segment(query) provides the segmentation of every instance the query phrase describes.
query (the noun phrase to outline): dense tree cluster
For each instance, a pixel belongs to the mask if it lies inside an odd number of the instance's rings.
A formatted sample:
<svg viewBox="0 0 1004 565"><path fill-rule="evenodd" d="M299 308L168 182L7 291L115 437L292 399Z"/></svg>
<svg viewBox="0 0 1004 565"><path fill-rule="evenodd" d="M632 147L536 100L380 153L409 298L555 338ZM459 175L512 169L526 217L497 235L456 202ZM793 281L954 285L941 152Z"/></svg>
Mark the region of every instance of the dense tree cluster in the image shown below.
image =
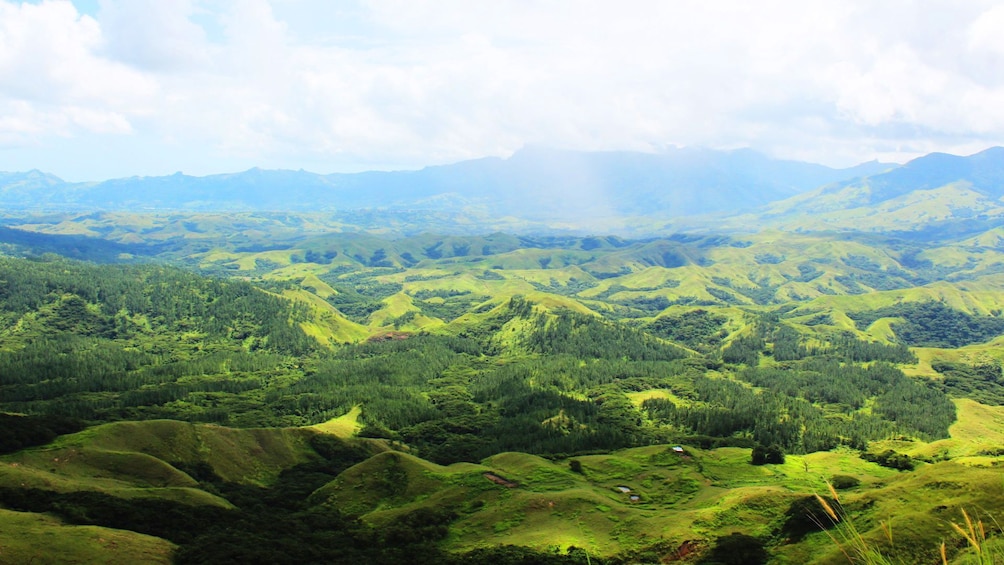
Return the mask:
<svg viewBox="0 0 1004 565"><path fill-rule="evenodd" d="M690 348L704 352L713 352L728 334L723 327L727 321L726 317L715 314L703 309L696 309L679 315L659 317L647 325L646 330L653 334L685 345Z"/></svg>
<svg viewBox="0 0 1004 565"><path fill-rule="evenodd" d="M0 454L9 453L28 447L47 444L60 435L76 432L84 429L84 422L76 419L63 416L24 416L0 413Z"/></svg>
<svg viewBox="0 0 1004 565"><path fill-rule="evenodd" d="M901 252L902 269L876 255L845 255L811 260L786 250L750 252L758 267L742 276L718 265L697 298L673 289L694 289L690 273L639 271L647 266L709 266L719 259L704 250L727 244L740 250L757 243L680 235L672 245L637 245L612 238L427 238L418 244L368 241L335 246L325 237L304 245L242 241L235 254L287 250L296 270L308 267L336 291L330 295L290 279L253 280L279 268L278 254L217 261L199 274L158 264L85 264L50 255L0 260L0 454L37 446L100 421L166 418L249 427L310 425L360 409L361 433L439 464L478 460L512 450L568 460L568 472L599 476L585 455L650 444L686 444L686 454L727 446L747 449L753 465L782 464L786 455L851 446L866 460L907 472L917 463L906 454L867 448L873 440L945 438L957 415L950 396L1004 405L1004 378L1000 362L985 354L975 359L960 354L930 363L943 379L909 378L895 365L918 362L909 346L959 347L1004 336L1004 317L968 314L940 302L907 302L848 314L862 331L880 318L891 318L897 343L869 342L839 328L844 322L838 307L809 312L797 292L856 294L912 286L945 275L948 268L917 260L919 249ZM468 506L402 512L377 529L341 508L308 498L316 489L373 454L363 444L319 434L311 438L309 461L286 470L268 487L226 483L205 463L170 463L235 507L200 507L163 499L117 498L98 492L56 492L40 489L0 488L0 507L50 513L72 524L96 524L157 535L178 544L177 563L627 563L664 561L677 550L666 541L603 560L574 547L565 551L496 546L451 556L440 549L451 525ZM316 307L285 300L282 292L302 288L319 294L351 321L397 329L392 340L323 347L300 328L317 320ZM691 561L706 563L756 563L767 559L763 539L738 534L721 536ZM32 235L19 244L110 261L141 251L135 245L86 247L87 239ZM777 520L770 543L819 530L817 498L799 499ZM376 475L372 487L399 496L410 477L400 463ZM550 280L504 270L514 265L552 270ZM431 317L454 323L429 329L443 334L408 333ZM513 293L522 288L555 295L536 303ZM856 488L861 479L836 474L833 488ZM508 253L525 246L566 252ZM1001 449L990 445L980 453L1000 456ZM387 317L387 306L411 303ZM602 257L615 248L632 253Z"/></svg>
<svg viewBox="0 0 1004 565"><path fill-rule="evenodd" d="M906 345L924 347L943 347L956 348L971 344L985 342L1004 333L1004 318L1000 317L972 315L952 308L943 302L930 301L926 302L906 302L875 310L848 313L859 327L865 328L879 318L899 318L903 320L892 325L898 338Z"/></svg>
<svg viewBox="0 0 1004 565"><path fill-rule="evenodd" d="M785 461L785 455L783 449L775 443L767 447L757 443L752 450L751 455L751 463L754 465L777 464L783 464Z"/></svg>
<svg viewBox="0 0 1004 565"><path fill-rule="evenodd" d="M377 275L398 272L398 269L376 269L361 273L336 269L322 276L322 280L332 286L338 293L328 296L327 300L348 318L359 323L365 324L372 313L383 307L382 300L401 291L404 286L399 283L382 283L373 278Z"/></svg>
<svg viewBox="0 0 1004 565"><path fill-rule="evenodd" d="M561 310L554 316L542 313L535 317L531 330L523 337L523 344L532 352L545 355L571 355L581 358L625 358L637 361L671 360L686 357L687 353L677 347L663 343L642 332L625 326L604 321L592 316Z"/></svg>
<svg viewBox="0 0 1004 565"><path fill-rule="evenodd" d="M722 351L722 360L727 363L734 364L743 364L751 366L756 366L759 362L760 356L765 350L766 346L766 342L763 335L743 335L736 338L729 343Z"/></svg>
<svg viewBox="0 0 1004 565"><path fill-rule="evenodd" d="M737 377L752 387L730 379L693 378L693 399L699 401L682 407L664 399L648 399L642 405L649 418L658 423L680 427L694 434L715 437L748 437L763 445L776 444L788 452L802 453L829 449L841 444L861 448L871 440L887 438L898 433L931 439L947 437L948 427L955 419L955 407L944 394L921 382L907 378L901 371L889 365L880 363L862 367L825 358L817 358L791 364L782 368L747 368L737 372ZM858 411L869 401L874 402L873 415L867 415Z"/></svg>
<svg viewBox="0 0 1004 565"><path fill-rule="evenodd" d="M892 450L886 450L880 453L862 452L861 457L865 460L876 463L882 466L899 470L913 470L915 466L914 461L908 455L896 452Z"/></svg>
<svg viewBox="0 0 1004 565"><path fill-rule="evenodd" d="M234 395L261 388L269 378L294 364L293 358L316 354L319 345L296 324L307 315L301 307L244 282L204 278L177 269L149 266L98 266L52 258L36 261L0 258L0 295L0 321L10 328L0 355L0 395L4 409L32 413L52 413L88 419L173 416L172 410L152 409L201 394L205 405L185 419L226 420L226 414L214 413L211 394Z"/></svg>
<svg viewBox="0 0 1004 565"><path fill-rule="evenodd" d="M991 405L1004 405L1004 375L999 361L988 359L983 359L972 364L935 361L931 363L933 369L944 376L940 383L940 388L948 394L955 396L971 398L981 403Z"/></svg>
<svg viewBox="0 0 1004 565"><path fill-rule="evenodd" d="M863 361L911 359L903 347L864 343L842 334L808 348L797 331L774 314L751 315L746 332L718 351L710 344L702 349L722 359L697 357L659 337L695 343L720 337L725 318L702 310L657 319L643 330L568 310L545 311L516 295L455 336L416 335L406 340L366 343L322 351L292 323L304 315L296 306L244 282L207 279L163 267L133 266L96 267L71 261L6 261L7 323L22 319L20 343L0 351L0 384L4 409L98 420L169 418L243 426L302 425L324 421L361 405L364 434L407 443L420 455L436 462L475 461L504 450L556 455L592 452L687 438L709 445L775 445L792 454L824 450L841 444L862 447L869 441L899 434L944 438L955 411L943 392L907 378L889 364ZM331 280L369 301L399 290L401 285L380 283L347 271ZM463 291L420 291L412 299L444 301L482 298ZM667 389L687 404L655 396L636 407L628 392ZM710 378L708 369L723 369L725 378ZM770 354L774 362L761 366L760 359Z"/></svg>
<svg viewBox="0 0 1004 565"><path fill-rule="evenodd" d="M209 339L246 341L249 347L296 355L308 354L318 345L300 330L296 323L303 320L305 312L302 307L263 291L246 282L202 277L175 268L148 266L99 266L53 258L41 262L0 257L0 308L10 324L28 312L37 312L48 333L69 332L77 336L128 339L144 333L202 331Z"/></svg>

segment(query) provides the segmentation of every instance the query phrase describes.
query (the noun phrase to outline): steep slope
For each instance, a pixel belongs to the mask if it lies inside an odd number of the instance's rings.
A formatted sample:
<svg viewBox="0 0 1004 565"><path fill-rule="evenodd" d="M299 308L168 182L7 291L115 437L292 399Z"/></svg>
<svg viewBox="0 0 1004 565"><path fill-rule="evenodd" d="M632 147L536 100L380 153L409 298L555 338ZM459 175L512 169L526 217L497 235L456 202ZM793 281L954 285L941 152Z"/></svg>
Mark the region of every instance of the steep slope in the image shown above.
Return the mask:
<svg viewBox="0 0 1004 565"><path fill-rule="evenodd" d="M191 545L196 538L239 530L247 536L272 531L277 513L283 526L299 518L290 511L308 494L343 470L385 448L378 442L344 440L311 428L263 428L246 430L162 420L106 424L61 437L52 443L0 456L0 561L7 563L174 563L180 546ZM333 512L333 521L315 518L311 524L337 528L345 527ZM180 562L219 562L220 558L183 558Z"/></svg>
<svg viewBox="0 0 1004 565"><path fill-rule="evenodd" d="M100 425L62 437L50 445L3 456L2 479L4 486L27 480L34 486L58 490L89 489L125 496L150 495L159 489L178 488L199 489L198 483L182 469L193 469L202 466L226 482L262 485L272 484L282 471L316 457L310 441L319 432L306 428L286 428L238 429L166 420L152 420L141 422L118 422ZM227 504L203 492L200 503Z"/></svg>
<svg viewBox="0 0 1004 565"><path fill-rule="evenodd" d="M994 147L967 157L935 153L922 157L884 173L829 185L765 207L759 214L736 219L729 224L735 226L757 222L790 230L822 230L831 229L905 233L928 238L963 233L973 233L999 225L1004 213L1004 147Z"/></svg>
<svg viewBox="0 0 1004 565"><path fill-rule="evenodd" d="M0 198L9 205L30 207L39 201L39 196L44 192L65 187L68 183L53 175L36 170L25 172L0 172Z"/></svg>
<svg viewBox="0 0 1004 565"><path fill-rule="evenodd" d="M114 565L124 563L142 563L154 565L170 565L173 561L171 557L176 547L166 540L129 531L95 526L68 525L47 514L11 511L0 509L0 559L7 563L34 563L38 564L81 563Z"/></svg>

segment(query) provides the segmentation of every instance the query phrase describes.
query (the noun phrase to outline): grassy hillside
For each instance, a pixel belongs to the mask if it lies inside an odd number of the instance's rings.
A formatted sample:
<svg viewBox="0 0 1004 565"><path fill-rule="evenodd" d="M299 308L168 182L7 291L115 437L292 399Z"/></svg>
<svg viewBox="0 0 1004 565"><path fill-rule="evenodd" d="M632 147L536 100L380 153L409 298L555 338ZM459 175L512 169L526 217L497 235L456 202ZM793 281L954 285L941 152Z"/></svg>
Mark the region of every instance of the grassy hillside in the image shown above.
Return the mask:
<svg viewBox="0 0 1004 565"><path fill-rule="evenodd" d="M268 429L244 430L163 420L140 422L120 422L96 426L79 433L62 436L52 444L0 457L0 484L9 487L17 485L66 492L92 490L123 497L161 497L191 504L229 506L226 501L200 489L199 483L187 472L197 469L210 472L224 481L242 484L265 485L274 483L283 470L309 461L317 456L309 441L318 432L296 429Z"/></svg>
<svg viewBox="0 0 1004 565"><path fill-rule="evenodd" d="M81 559L90 562L175 562L177 543L187 549L204 537L219 534L267 511L280 512L349 466L384 448L377 442L347 441L311 428L275 428L244 430L171 421L109 423L58 438L55 442L0 457L0 505L18 512L0 510L0 546L5 562L58 562ZM36 545L39 540L48 536L58 540L50 547ZM41 515L41 511L62 517L63 522ZM243 526L249 533L255 527Z"/></svg>
<svg viewBox="0 0 1004 565"><path fill-rule="evenodd" d="M81 419L92 426L46 429L31 418L0 434L0 508L20 512L0 550L52 530L73 540L82 527L125 529L162 538L178 563L265 559L277 562L325 561L338 546L348 562L397 562L417 555L431 563L499 561L509 551L558 562L653 562L691 551L708 556L731 543L752 543L785 562L833 562L840 554L815 526L807 530L800 503L843 475L842 502L868 540L905 562L937 561L937 549L964 507L999 516L1004 506L994 474L1002 456L1004 289L997 230L934 241L856 234L765 232L739 236L686 235L635 241L611 237L485 235L394 238L334 232L318 218L178 216L130 220L104 235L133 243L191 270L152 264L95 265L35 254L0 260L0 410ZM61 221L62 231L97 234L113 217L101 214ZM753 465L754 453L781 453L785 462ZM882 541L881 521L893 517L894 544ZM244 234L229 242L224 235L233 222L247 222ZM46 511L66 522L38 522Z"/></svg>
<svg viewBox="0 0 1004 565"><path fill-rule="evenodd" d="M801 562L827 563L840 554L814 525L795 539L785 535L786 528L805 528L789 514L794 502L827 490L827 481L838 475L854 477L861 485L841 493L842 502L868 540L892 556L912 563L937 556L937 540L954 537L948 522L961 520L960 509L977 509L992 516L1004 511L1004 496L998 473L991 468L1002 455L985 455L985 448L1004 435L1004 420L996 410L970 401L959 401L960 417L949 439L926 443L876 443L874 449L894 448L933 461L907 473L862 460L856 452L846 449L787 457L783 465L751 465L749 448L702 449L685 443L681 453L666 444L549 460L523 453L500 453L475 464L436 465L405 452L386 451L375 455L336 455L342 471L314 492L297 490L314 512L338 512L362 518L367 527L382 528L432 519L446 529L440 548L461 553L512 544L538 550L584 548L593 558L638 552L666 557L688 542L707 548L735 533L762 539L771 553ZM144 501L154 498L191 507L247 505L239 485L266 485L271 490L296 488L290 470L323 460L316 431L304 429L239 430L163 421L104 425L62 437L53 444L3 457L4 484L44 474L48 480L30 486L44 491L69 493L92 490ZM12 555L26 555L32 539L49 532L62 540L43 556L58 562L63 552L105 562L138 554L167 562L172 545L128 532L62 524L38 514L2 511L4 548ZM883 541L880 522L891 518L896 536L892 545ZM201 498L164 495L171 488L203 493ZM198 482L177 468L201 469ZM182 544L197 543L181 535Z"/></svg>
<svg viewBox="0 0 1004 565"><path fill-rule="evenodd" d="M451 524L446 546L458 551L509 543L541 549L579 547L598 557L662 544L673 549L695 538L711 541L737 532L775 541L771 551L800 562L829 563L839 550L812 524L805 540L785 540L781 533L790 519L785 516L793 502L827 491L826 481L835 475L854 476L863 485L843 494L845 507L853 513L865 536L895 558L912 563L937 556L938 540L953 537L948 521L962 519L958 509L977 507L994 515L1004 509L1004 494L995 471L954 463L934 463L912 473L900 473L863 461L851 452L818 453L802 457L789 457L784 466L750 466L748 449L726 448L707 451L687 446L683 456L664 445L575 458L582 471L573 473L566 460L554 462L519 453L500 454L482 462L481 466L431 466L404 454L383 454L349 470L313 495L314 502L336 505L375 524L385 524L420 509L449 507L459 515ZM892 517L896 544L881 543L879 521ZM516 486L499 485L486 478L487 472Z"/></svg>
<svg viewBox="0 0 1004 565"><path fill-rule="evenodd" d="M162 539L129 531L92 526L81 526L67 525L49 515L26 512L16 512L0 509L0 559L7 563L55 564L76 562L81 563L108 564L132 563L171 564L175 545Z"/></svg>

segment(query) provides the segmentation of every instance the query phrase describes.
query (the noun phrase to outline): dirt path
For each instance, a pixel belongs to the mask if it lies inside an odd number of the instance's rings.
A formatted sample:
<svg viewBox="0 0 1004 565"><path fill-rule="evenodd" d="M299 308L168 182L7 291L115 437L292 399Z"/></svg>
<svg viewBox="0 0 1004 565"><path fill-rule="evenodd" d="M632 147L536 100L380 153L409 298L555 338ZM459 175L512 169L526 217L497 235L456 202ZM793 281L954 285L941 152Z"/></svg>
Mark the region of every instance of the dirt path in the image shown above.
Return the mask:
<svg viewBox="0 0 1004 565"><path fill-rule="evenodd" d="M508 488L517 488L519 485L516 483L498 475L490 472L486 472L482 474L485 478L497 484L504 486Z"/></svg>

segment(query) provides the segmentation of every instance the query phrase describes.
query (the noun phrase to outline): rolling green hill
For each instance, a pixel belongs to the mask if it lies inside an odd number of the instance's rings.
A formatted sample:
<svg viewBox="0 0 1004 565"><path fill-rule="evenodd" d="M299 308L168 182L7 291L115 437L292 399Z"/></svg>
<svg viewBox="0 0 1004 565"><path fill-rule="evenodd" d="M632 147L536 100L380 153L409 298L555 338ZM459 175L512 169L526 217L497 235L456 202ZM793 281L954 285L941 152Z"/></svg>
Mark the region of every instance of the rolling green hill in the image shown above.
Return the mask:
<svg viewBox="0 0 1004 565"><path fill-rule="evenodd" d="M21 219L0 257L0 411L32 415L0 430L0 558L103 561L254 562L621 563L711 559L734 544L747 544L783 563L839 562L842 553L804 510L821 511L813 494L828 494L827 481L842 485L841 504L870 544L901 562L937 562L942 539L950 562L963 564L970 555L952 526L965 510L990 525L1004 510L999 474L1004 400L1004 261L1001 228L978 229L994 212L961 229L932 233L989 200L986 176L907 191L911 177L876 177L821 190L816 207L861 191L857 212L837 208L804 220L831 227L830 218L852 221L856 231L681 234L643 239L573 235L397 235L362 233L321 214L96 214ZM902 221L902 233L863 233L878 225ZM34 549L47 535L58 539L49 552ZM884 538L882 522L892 520L893 541Z"/></svg>
<svg viewBox="0 0 1004 565"><path fill-rule="evenodd" d="M1001 455L960 458L957 450L976 437L1004 435L1001 419L992 424L977 403L962 402L960 422L952 428L952 438L932 443L886 445L932 460L907 473L862 460L848 448L786 458L784 465L749 465L750 448L704 449L685 443L681 453L664 444L569 458L546 459L522 453L502 452L475 464L436 465L401 451L381 451L377 444L351 444L308 429L240 430L163 421L104 425L64 437L52 444L0 458L2 504L16 511L0 510L0 547L16 560L38 554L43 559L81 558L107 562L139 555L152 562L222 558L222 551L249 551L276 519L326 521L335 539L357 540L380 531L385 546L371 558L397 560L393 547L428 553L428 558L460 563L509 544L544 553L556 550L572 563L578 547L598 562L627 563L668 557L686 546L707 547L736 533L755 537L774 554L802 562L830 563L840 552L810 520L794 510L801 501L828 490L826 482L836 476L853 477L861 485L840 492L841 501L870 543L906 562L937 559L939 539L954 539L950 523L962 521L960 509L992 515L1004 511L1004 495L997 472L990 467ZM151 481L151 466L143 459L157 462L199 497L170 495ZM309 555L330 543L320 538L293 538L300 546L292 556ZM34 499L18 498L16 484L32 474L50 478L31 487ZM124 516L137 529L173 539L177 545L121 530ZM222 537L226 528L243 527L246 542ZM115 454L116 465L95 465L95 453ZM48 534L60 542L43 551L33 542ZM891 546L881 533L881 522L890 521L895 534ZM257 509L251 500L278 500L284 503ZM253 519L258 511L273 518L259 525ZM157 521L142 513L141 508L157 508ZM79 495L88 491L113 495L114 499ZM955 544L948 553L963 559L965 552ZM363 520L329 522L336 515ZM357 550L342 559L360 558L366 550ZM63 522L41 515L42 510L62 517ZM952 461L937 461L950 451ZM295 535L285 527L278 535Z"/></svg>
<svg viewBox="0 0 1004 565"><path fill-rule="evenodd" d="M7 563L26 563L51 564L77 562L114 565L120 563L145 563L166 565L173 562L172 557L176 549L175 545L162 539L125 530L92 526L70 525L47 514L11 511L0 508L0 524L4 530L0 540L2 551L0 555Z"/></svg>

